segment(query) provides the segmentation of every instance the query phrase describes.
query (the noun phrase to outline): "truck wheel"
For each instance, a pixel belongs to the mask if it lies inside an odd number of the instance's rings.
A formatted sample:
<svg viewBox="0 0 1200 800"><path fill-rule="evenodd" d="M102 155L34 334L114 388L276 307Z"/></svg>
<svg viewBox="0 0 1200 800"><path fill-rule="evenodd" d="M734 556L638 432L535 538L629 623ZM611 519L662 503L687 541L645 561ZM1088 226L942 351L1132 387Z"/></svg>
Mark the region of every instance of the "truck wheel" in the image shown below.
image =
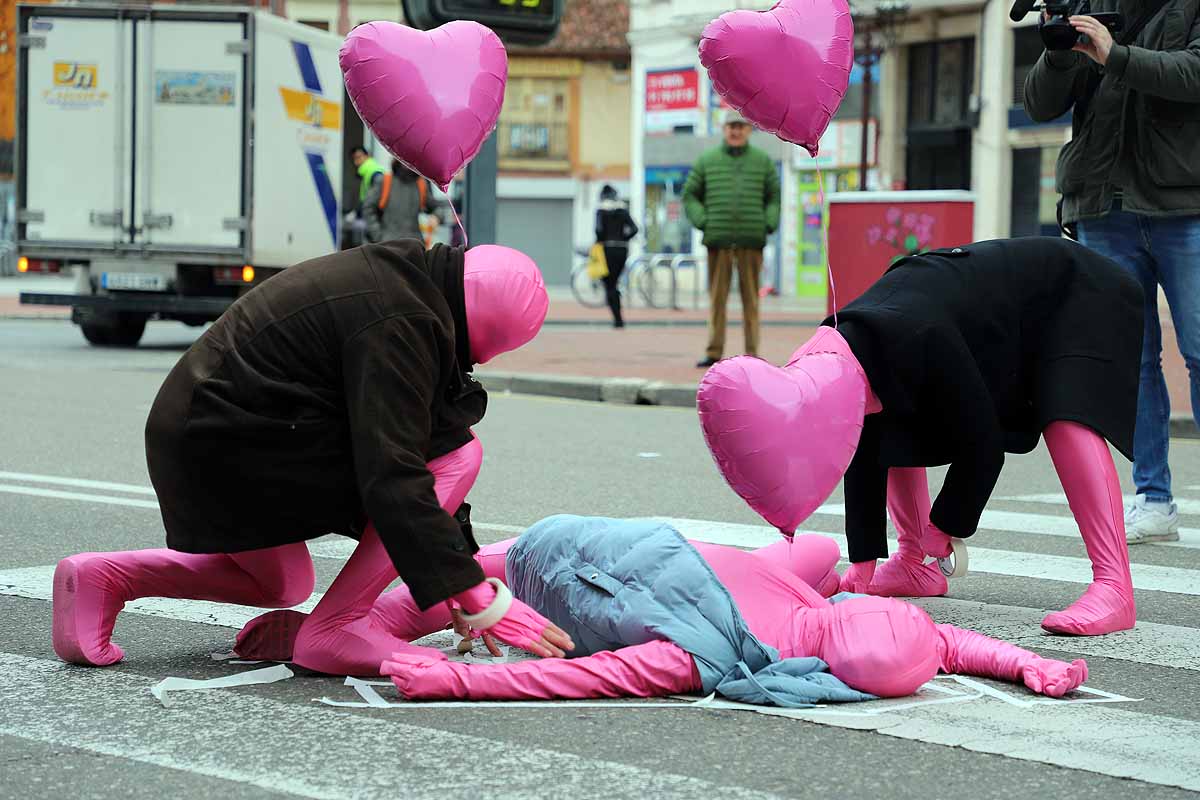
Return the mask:
<svg viewBox="0 0 1200 800"><path fill-rule="evenodd" d="M99 316L88 322L83 322L80 326L86 340L93 345L128 348L136 346L144 333L147 317L140 314L120 312L110 315Z"/></svg>

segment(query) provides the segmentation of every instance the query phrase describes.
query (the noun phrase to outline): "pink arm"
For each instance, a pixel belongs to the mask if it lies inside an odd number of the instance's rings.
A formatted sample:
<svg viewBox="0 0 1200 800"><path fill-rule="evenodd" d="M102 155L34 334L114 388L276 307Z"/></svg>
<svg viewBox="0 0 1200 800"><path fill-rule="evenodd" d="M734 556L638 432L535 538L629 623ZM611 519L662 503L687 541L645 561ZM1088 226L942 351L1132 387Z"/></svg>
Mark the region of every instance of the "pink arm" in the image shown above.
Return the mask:
<svg viewBox="0 0 1200 800"><path fill-rule="evenodd" d="M615 697L651 697L698 691L701 684L694 662L689 654L670 642L656 641L576 659L548 659L493 665L474 665L458 662L434 661L399 654L383 664L382 673L390 676L401 693L410 700L476 700L575 699Z"/></svg>
<svg viewBox="0 0 1200 800"><path fill-rule="evenodd" d="M951 625L939 624L937 628L940 636L941 671L948 673L958 673L1024 683L1032 691L1054 697L1060 697L1081 685L1087 678L1087 664L1081 659L1069 663L1044 658L1032 652L1008 643L993 639L977 632L961 629Z"/></svg>

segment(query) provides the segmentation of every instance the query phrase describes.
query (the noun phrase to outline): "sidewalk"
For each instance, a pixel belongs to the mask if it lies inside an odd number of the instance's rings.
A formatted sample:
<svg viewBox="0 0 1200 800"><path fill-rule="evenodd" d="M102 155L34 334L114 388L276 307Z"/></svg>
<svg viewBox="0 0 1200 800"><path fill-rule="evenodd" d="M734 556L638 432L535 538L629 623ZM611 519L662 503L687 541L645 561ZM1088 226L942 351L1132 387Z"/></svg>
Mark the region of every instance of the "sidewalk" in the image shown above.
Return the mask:
<svg viewBox="0 0 1200 800"><path fill-rule="evenodd" d="M690 295L680 298L685 310L649 309L639 305L626 309L627 328L613 330L608 308L590 309L578 304L568 289L553 287L546 324L537 338L520 350L501 356L478 370L479 377L492 389L594 400L694 407L695 393L703 371L693 365L705 355L707 308L692 309ZM815 331L825 314L823 299L766 297L762 300L760 356L779 365ZM68 319L70 311L64 307L20 306L18 296L21 291L71 292L70 277L38 275L0 278L0 319ZM1188 373L1175 343L1175 333L1167 307L1160 308L1164 342L1163 363L1173 409L1172 436L1200 437L1191 419ZM742 352L741 307L736 297L730 297L726 356Z"/></svg>

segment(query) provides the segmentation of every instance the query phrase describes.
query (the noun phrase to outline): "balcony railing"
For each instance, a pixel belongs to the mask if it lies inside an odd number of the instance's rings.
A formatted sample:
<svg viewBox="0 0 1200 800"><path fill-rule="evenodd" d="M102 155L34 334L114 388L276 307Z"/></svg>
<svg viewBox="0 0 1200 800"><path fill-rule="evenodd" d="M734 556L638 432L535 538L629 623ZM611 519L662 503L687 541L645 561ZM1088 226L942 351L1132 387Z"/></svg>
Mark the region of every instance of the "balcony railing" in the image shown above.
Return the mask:
<svg viewBox="0 0 1200 800"><path fill-rule="evenodd" d="M518 163L535 168L563 168L569 166L569 126L564 123L518 122L501 121L497 130L499 158L502 163Z"/></svg>

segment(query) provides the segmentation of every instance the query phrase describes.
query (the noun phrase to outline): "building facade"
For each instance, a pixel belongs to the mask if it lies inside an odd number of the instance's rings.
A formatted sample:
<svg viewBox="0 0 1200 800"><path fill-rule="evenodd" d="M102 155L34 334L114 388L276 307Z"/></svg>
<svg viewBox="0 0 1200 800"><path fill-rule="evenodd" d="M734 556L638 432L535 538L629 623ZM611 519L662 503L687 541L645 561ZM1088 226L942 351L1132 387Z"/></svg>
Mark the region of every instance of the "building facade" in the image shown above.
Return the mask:
<svg viewBox="0 0 1200 800"><path fill-rule="evenodd" d="M568 285L572 268L579 259L575 251L593 243L593 217L602 185L609 182L624 196L628 196L630 165L630 54L627 38L629 11L626 0L571 0L558 35L547 45L535 48L510 46L508 84L497 131L499 170L497 185L497 227L499 243L521 249L538 262L549 284ZM334 0L286 0L287 17L331 31L339 30L339 4ZM400 3L349 0L343 28L377 20L401 21ZM346 122L347 147L361 141L381 157L385 155L351 112ZM358 190L350 179L344 191L349 198ZM449 236L447 218L439 238Z"/></svg>
<svg viewBox="0 0 1200 800"><path fill-rule="evenodd" d="M1069 116L1049 124L1033 124L1021 107L1022 80L1042 51L1032 14L1022 24L1009 21L1007 4L974 0L911 0L901 22L884 38L877 30L871 39L886 44L869 74L857 63L845 98L821 143L818 157L759 133L752 142L772 155L780 168L784 193L782 227L768 247L765 282L784 293L819 295L825 292L822 194L865 188L887 190L968 189L975 193L974 238L981 239L1055 232L1054 160L1069 135ZM700 239L683 218L679 192L694 156L719 141L721 104L698 61L697 46L703 29L711 19L734 8L765 10L773 0L631 0L630 38L633 53L632 134L632 193L635 218L644 221L650 250L697 249ZM859 35L856 50L862 62L865 32L875 18L877 2L852 3ZM866 128L865 172L862 130Z"/></svg>

